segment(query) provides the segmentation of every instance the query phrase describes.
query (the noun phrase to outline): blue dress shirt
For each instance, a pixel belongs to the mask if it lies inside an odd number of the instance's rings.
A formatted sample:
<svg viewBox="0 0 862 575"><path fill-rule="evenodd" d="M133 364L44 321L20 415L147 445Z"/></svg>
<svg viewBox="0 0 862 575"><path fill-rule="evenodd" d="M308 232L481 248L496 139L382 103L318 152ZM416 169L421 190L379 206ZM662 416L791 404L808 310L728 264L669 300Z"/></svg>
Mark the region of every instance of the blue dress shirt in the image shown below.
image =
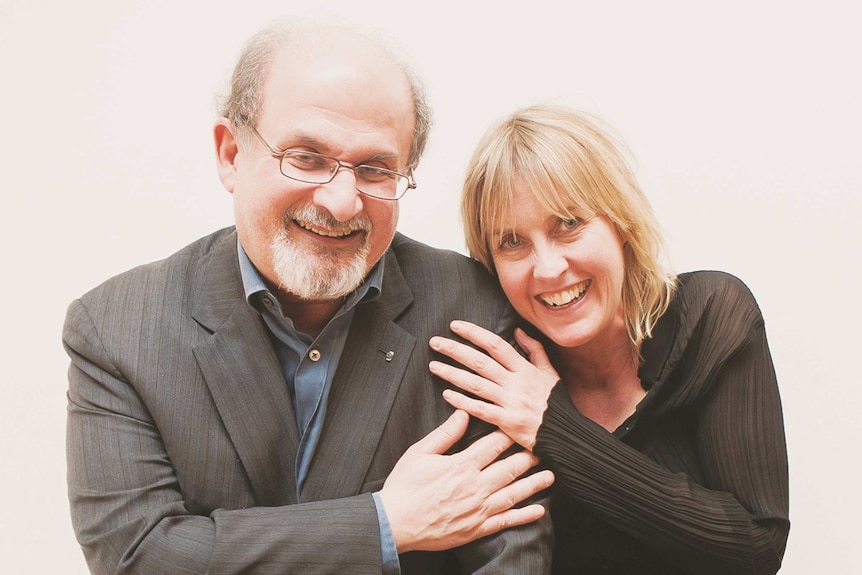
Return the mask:
<svg viewBox="0 0 862 575"><path fill-rule="evenodd" d="M246 300L261 316L269 331L292 398L300 440L295 468L297 502L301 502L301 491L323 428L330 387L344 347L356 306L361 302L370 301L378 297L382 289L383 259L378 262L362 285L346 299L344 303L315 339L295 328L291 319L283 314L279 301L268 288L238 240L239 264ZM383 564L383 575L399 575L400 567L393 538L378 491L373 494L378 516Z"/></svg>

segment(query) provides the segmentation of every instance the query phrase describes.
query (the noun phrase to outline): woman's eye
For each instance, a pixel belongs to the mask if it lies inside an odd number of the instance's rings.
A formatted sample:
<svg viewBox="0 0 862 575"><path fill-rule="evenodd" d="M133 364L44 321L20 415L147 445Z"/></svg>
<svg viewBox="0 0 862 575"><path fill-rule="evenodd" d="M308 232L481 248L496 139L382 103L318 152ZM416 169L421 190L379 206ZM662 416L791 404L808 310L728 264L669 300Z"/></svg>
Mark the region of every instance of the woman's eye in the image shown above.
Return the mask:
<svg viewBox="0 0 862 575"><path fill-rule="evenodd" d="M511 249L519 247L521 244L521 240L514 236L507 236L502 240L501 244L501 248L506 249Z"/></svg>
<svg viewBox="0 0 862 575"><path fill-rule="evenodd" d="M581 221L579 218L570 218L566 219L563 219L561 223L562 227L567 230L572 230L576 228L580 225Z"/></svg>

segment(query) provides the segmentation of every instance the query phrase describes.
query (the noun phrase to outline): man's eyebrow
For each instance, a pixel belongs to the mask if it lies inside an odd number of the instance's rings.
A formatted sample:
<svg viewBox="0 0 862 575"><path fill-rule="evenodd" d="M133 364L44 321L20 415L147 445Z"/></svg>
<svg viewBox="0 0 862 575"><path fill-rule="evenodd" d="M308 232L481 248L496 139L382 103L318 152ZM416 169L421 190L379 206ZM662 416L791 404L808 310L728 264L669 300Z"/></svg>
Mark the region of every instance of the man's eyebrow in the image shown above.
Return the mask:
<svg viewBox="0 0 862 575"><path fill-rule="evenodd" d="M304 134L297 134L287 137L293 142L289 148L285 148L277 150L282 152L286 149L292 148L296 146L305 146L325 155L331 155L331 151L327 145L316 138L312 136ZM396 153L379 152L367 157L357 164L358 165L369 162L391 160L396 160L400 159L400 155Z"/></svg>
<svg viewBox="0 0 862 575"><path fill-rule="evenodd" d="M282 139L286 139L294 142L289 147L279 148L279 151L284 151L299 146L303 146L311 148L315 150L326 149L322 142L311 136L300 134L298 135L291 135L283 137Z"/></svg>
<svg viewBox="0 0 862 575"><path fill-rule="evenodd" d="M399 155L395 153L379 153L371 156L365 159L362 163L365 163L371 161L380 161L396 159L395 160L401 159Z"/></svg>

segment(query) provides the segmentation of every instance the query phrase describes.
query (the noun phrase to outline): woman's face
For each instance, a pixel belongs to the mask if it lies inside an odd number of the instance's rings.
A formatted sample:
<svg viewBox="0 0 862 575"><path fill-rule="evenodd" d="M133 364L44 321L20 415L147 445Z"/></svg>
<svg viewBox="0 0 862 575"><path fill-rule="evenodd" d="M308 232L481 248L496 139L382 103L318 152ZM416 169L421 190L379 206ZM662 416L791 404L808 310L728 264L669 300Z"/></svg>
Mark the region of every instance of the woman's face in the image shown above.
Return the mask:
<svg viewBox="0 0 862 575"><path fill-rule="evenodd" d="M498 244L496 229L491 236L491 253L502 288L518 313L560 347L569 348L584 346L603 348L627 340L624 312L621 298L624 274L624 242L614 224L605 216L563 219L543 208L519 176L515 181L512 228L503 230L502 238Z"/></svg>

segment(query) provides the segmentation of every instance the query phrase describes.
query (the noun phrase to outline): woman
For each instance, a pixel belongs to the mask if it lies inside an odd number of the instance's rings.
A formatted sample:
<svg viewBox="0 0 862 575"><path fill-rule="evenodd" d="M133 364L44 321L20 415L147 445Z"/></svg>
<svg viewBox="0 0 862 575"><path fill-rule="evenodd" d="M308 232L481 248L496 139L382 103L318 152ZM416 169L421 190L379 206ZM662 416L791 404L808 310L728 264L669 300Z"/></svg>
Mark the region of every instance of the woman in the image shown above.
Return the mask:
<svg viewBox="0 0 862 575"><path fill-rule="evenodd" d="M498 427L541 458L556 474L552 511L556 532L555 573L606 573L773 574L779 569L789 529L787 460L779 393L760 312L749 290L737 278L720 272L667 273L659 261L661 239L651 210L617 144L596 121L583 114L549 105L521 109L491 128L480 143L469 167L461 206L469 252L495 274L517 312L528 322L535 339L519 329L514 336L530 361L497 336L467 322L452 322L453 332L488 353L443 337L432 338L431 347L470 369L432 362L431 371L464 391L444 391L447 402Z"/></svg>

